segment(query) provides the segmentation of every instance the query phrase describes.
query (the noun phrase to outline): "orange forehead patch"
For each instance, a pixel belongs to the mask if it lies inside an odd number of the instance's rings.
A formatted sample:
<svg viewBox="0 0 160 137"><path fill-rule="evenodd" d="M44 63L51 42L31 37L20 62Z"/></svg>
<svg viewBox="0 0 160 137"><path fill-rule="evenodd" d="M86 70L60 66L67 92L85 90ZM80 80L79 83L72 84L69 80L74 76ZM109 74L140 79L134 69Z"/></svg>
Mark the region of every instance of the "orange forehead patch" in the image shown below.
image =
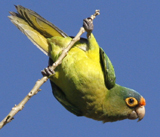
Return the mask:
<svg viewBox="0 0 160 137"><path fill-rule="evenodd" d="M142 96L139 103L140 106L145 106L146 104L146 102L144 98Z"/></svg>

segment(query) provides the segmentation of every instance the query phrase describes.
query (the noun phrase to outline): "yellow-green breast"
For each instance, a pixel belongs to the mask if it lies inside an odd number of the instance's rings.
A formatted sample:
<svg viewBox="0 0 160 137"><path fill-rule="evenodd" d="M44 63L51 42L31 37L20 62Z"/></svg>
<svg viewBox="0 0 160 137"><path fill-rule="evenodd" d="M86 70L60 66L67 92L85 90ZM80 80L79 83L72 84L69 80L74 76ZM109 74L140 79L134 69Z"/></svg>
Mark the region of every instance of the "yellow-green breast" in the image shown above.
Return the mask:
<svg viewBox="0 0 160 137"><path fill-rule="evenodd" d="M107 89L104 82L104 77L99 60L99 56L95 56L95 54L91 54L90 51L84 51L80 49L75 46L70 50L68 54L63 60L62 64L56 69L56 73L53 79L53 82L64 92L66 96L69 101L80 109L86 116L91 117L95 114L96 115L97 108L101 111L103 104L103 100L104 100Z"/></svg>

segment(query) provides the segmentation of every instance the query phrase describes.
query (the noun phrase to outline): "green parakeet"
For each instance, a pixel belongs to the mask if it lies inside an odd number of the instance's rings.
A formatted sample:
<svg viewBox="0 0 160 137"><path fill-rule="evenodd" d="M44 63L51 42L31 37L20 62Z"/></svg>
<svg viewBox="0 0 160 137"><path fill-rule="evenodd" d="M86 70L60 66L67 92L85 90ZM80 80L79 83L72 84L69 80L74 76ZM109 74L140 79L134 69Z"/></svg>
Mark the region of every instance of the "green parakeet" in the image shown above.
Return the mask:
<svg viewBox="0 0 160 137"><path fill-rule="evenodd" d="M115 78L116 80L114 69L110 60L104 52L102 48L100 48L92 32L87 39L81 38L71 49L63 60L61 65L58 66L55 70L55 74L49 76L54 95L57 100L69 111L74 114L78 116L84 116L100 121L107 122L111 122L119 120L127 119L137 119L141 120L145 114L145 99L137 92L133 90L119 85L115 83ZM72 38L68 36L68 35L51 23L43 18L35 12L19 5L16 8L18 13L10 12L11 16L8 17L12 22L15 25L41 50L50 57L50 65L58 59L61 54L63 49L71 42Z"/></svg>

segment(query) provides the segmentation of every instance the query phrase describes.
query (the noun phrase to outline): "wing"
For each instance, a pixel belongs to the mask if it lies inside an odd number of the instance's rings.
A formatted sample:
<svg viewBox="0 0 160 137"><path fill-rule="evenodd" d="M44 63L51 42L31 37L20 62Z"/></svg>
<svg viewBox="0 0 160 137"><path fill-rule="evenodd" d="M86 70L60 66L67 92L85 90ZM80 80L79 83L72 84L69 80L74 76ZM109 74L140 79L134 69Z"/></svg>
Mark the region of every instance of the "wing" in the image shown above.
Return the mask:
<svg viewBox="0 0 160 137"><path fill-rule="evenodd" d="M64 92L55 84L50 80L52 91L53 94L56 99L69 111L74 114L78 116L83 116L82 112L68 101ZM52 59L49 59L49 65L52 65L53 63Z"/></svg>
<svg viewBox="0 0 160 137"><path fill-rule="evenodd" d="M74 114L78 116L83 116L81 111L73 105L66 99L65 95L57 85L56 85L50 80L51 85L52 89L52 92L56 99L69 111Z"/></svg>
<svg viewBox="0 0 160 137"><path fill-rule="evenodd" d="M110 60L103 50L104 49L100 48L100 58L102 69L104 74L106 87L109 89L113 88L115 84L116 78L114 68Z"/></svg>

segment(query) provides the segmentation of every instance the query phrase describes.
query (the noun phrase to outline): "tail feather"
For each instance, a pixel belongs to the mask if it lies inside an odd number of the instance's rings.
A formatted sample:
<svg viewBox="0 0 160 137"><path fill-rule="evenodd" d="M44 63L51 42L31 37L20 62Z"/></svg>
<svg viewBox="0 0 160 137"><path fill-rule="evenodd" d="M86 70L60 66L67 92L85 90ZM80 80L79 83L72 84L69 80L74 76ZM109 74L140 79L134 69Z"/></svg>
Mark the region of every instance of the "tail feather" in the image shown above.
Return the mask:
<svg viewBox="0 0 160 137"><path fill-rule="evenodd" d="M12 12L10 12L11 16L9 16L9 18L13 24L23 32L37 47L47 55L48 55L49 48L48 46L47 39L45 38L50 38L56 36L64 37L68 37L68 35L64 33L64 32L54 25L48 21L46 20L35 12L29 9L23 7L19 5L17 5L16 8L18 13Z"/></svg>
<svg viewBox="0 0 160 137"><path fill-rule="evenodd" d="M68 37L68 35L66 34L61 30L50 22L45 19L35 12L29 9L22 7L24 6L18 5L16 6L15 6L17 10L17 11L21 17L25 19L30 25L31 26L36 29L44 36L48 38L55 36L56 36Z"/></svg>
<svg viewBox="0 0 160 137"><path fill-rule="evenodd" d="M45 54L48 55L49 48L48 46L47 39L37 31L33 29L33 28L29 26L29 24L22 19L16 16L15 17L12 13L11 15L13 16L9 16L9 18L14 25L18 27L17 28L21 30L33 43L35 45ZM13 13L15 14L15 15L17 14Z"/></svg>

